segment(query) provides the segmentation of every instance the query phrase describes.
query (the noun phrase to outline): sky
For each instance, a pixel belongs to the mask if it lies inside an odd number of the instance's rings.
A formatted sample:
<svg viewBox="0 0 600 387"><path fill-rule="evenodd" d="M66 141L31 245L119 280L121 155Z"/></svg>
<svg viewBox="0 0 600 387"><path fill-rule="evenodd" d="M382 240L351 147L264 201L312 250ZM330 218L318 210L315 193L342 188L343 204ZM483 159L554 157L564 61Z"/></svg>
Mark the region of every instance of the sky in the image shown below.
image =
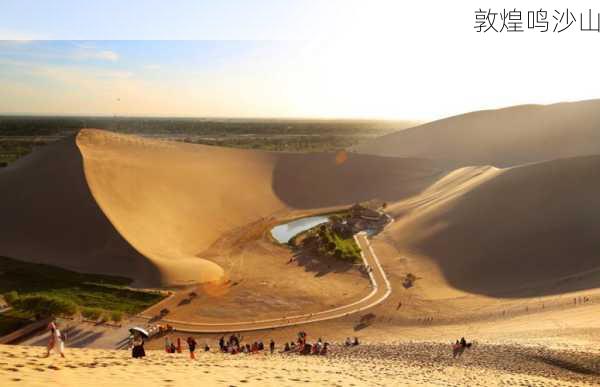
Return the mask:
<svg viewBox="0 0 600 387"><path fill-rule="evenodd" d="M501 11L512 6L524 12L544 8L550 17L569 6L575 16L589 9L600 12L598 2L581 0L577 3L551 0L542 2L462 1L421 1L417 2L340 0L318 1L291 0L235 1L104 1L94 3L59 0L50 2L3 0L0 16L0 113L154 116L377 118L431 120L470 111L531 103L545 103L600 98L600 79L597 75L600 33L573 29L561 34L530 31L519 33L475 33L475 11L481 7Z"/></svg>

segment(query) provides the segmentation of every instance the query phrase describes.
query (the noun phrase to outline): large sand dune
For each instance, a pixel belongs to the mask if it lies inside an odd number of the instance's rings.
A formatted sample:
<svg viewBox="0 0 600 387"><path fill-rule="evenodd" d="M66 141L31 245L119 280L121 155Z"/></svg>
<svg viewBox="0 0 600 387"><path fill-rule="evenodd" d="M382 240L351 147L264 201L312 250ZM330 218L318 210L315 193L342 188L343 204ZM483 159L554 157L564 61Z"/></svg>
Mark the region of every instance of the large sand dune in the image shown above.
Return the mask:
<svg viewBox="0 0 600 387"><path fill-rule="evenodd" d="M0 174L0 184L5 187L0 194L0 212L11 222L2 222L0 237L0 253L11 257L55 264L81 270L119 274L134 278L143 285L182 284L217 280L227 275L214 261L197 258L223 235L266 218L288 217L295 210L318 209L338 206L375 198L396 201L417 193L435 180L441 171L429 162L422 160L389 159L373 156L352 155L341 157L334 154L288 154L232 149L159 141L95 130L82 130L75 139L68 139L32 154Z"/></svg>
<svg viewBox="0 0 600 387"><path fill-rule="evenodd" d="M361 153L385 156L412 157L441 160L452 166L485 165L504 167L553 159L596 154L600 154L600 100L592 100L572 103L560 103L552 105L525 105L496 110L489 110L468 113L436 121L380 137L356 146L355 150Z"/></svg>
<svg viewBox="0 0 600 387"><path fill-rule="evenodd" d="M572 158L505 169L484 166L462 168L452 171L440 169L430 161L354 154L289 154L223 148L159 141L95 130L83 130L75 137L43 148L0 173L0 211L5 221L0 223L0 255L53 264L84 271L118 274L133 278L141 285L202 283L234 276L236 281L262 282L275 278L294 287L293 277L302 278L307 295L315 290L306 277L294 275L280 249L269 247L263 237L276 220L371 199L385 200L396 222L373 241L393 279L398 282L406 268L393 257L411 256L438 274L430 276L429 295L435 293L433 277L446 284L438 289L442 297L451 288L466 292L497 296L519 289L535 288L531 295L562 292L565 288L548 286L599 268L597 257L600 207L599 156ZM359 296L351 292L351 279L337 291L349 298ZM591 282L575 281L568 290L596 287ZM273 270L265 274L262 265L268 265Z"/></svg>
<svg viewBox="0 0 600 387"><path fill-rule="evenodd" d="M471 293L509 297L527 294L531 296L563 292L567 283L569 290L574 290L598 287L598 282L585 281L585 275L599 270L600 232L600 155L558 160L503 169L489 167L465 168L452 172L418 196L391 206L390 211L400 219L387 229L381 239L393 245L399 254L434 263L452 287ZM396 264L390 261L390 271Z"/></svg>
<svg viewBox="0 0 600 387"><path fill-rule="evenodd" d="M75 138L68 138L49 146L41 148L0 172L0 255L41 263L52 264L83 271L129 276L143 283L157 283L160 279L160 274L155 266L133 248L115 229L100 209L89 189L84 173L81 155L75 144Z"/></svg>

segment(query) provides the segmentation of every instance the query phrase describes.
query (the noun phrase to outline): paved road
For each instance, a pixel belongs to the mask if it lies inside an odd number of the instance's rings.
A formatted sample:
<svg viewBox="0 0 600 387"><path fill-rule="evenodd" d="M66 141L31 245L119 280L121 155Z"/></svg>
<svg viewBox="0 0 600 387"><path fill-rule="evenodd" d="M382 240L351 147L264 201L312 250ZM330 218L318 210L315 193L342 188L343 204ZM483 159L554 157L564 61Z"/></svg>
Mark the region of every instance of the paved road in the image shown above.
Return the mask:
<svg viewBox="0 0 600 387"><path fill-rule="evenodd" d="M221 333L251 331L290 326L339 318L368 309L384 301L391 294L391 286L367 238L366 233L361 232L354 237L361 248L364 263L372 269L369 274L372 286L371 292L361 300L336 308L314 313L290 316L285 316L281 318L256 321L252 321L228 323L196 323L162 318L161 322L170 324L178 331L190 333Z"/></svg>

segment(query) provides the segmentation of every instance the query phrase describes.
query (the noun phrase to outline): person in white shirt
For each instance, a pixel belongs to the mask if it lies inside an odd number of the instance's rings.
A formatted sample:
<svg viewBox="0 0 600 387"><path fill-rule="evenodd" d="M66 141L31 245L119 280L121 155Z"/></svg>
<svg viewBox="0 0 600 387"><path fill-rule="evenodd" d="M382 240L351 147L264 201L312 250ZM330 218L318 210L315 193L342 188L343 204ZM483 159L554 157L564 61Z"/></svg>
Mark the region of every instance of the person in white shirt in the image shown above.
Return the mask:
<svg viewBox="0 0 600 387"><path fill-rule="evenodd" d="M63 338L60 331L54 322L51 322L48 327L50 331L50 336L47 348L47 352L46 357L49 357L51 352L53 350L61 355L61 357L65 357L64 352L64 343Z"/></svg>

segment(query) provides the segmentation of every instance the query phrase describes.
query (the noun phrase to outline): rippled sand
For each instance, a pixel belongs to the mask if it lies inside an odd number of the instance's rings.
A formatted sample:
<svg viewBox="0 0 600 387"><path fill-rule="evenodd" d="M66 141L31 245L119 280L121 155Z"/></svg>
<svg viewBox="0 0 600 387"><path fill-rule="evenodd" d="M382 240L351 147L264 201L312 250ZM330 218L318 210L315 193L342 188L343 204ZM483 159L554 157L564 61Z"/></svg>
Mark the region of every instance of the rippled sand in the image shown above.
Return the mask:
<svg viewBox="0 0 600 387"><path fill-rule="evenodd" d="M214 353L198 353L197 360L190 360L187 353L171 355L160 351L148 351L148 356L142 360L131 359L128 351L77 349L67 349L65 359L55 356L43 359L44 349L39 347L13 346L0 346L0 378L3 386L35 386L42 385L79 386L90 384L97 386L126 386L130 385L159 386L199 385L232 386L260 385L269 386L321 385L326 386L396 386L400 385L473 386L517 385L538 386L553 386L598 385L600 378L600 361L597 353L574 351L560 351L539 347L526 347L510 345L476 344L459 359L453 359L446 343L405 343L393 345L368 345L352 348L333 346L330 355L323 357L278 354L226 355Z"/></svg>

